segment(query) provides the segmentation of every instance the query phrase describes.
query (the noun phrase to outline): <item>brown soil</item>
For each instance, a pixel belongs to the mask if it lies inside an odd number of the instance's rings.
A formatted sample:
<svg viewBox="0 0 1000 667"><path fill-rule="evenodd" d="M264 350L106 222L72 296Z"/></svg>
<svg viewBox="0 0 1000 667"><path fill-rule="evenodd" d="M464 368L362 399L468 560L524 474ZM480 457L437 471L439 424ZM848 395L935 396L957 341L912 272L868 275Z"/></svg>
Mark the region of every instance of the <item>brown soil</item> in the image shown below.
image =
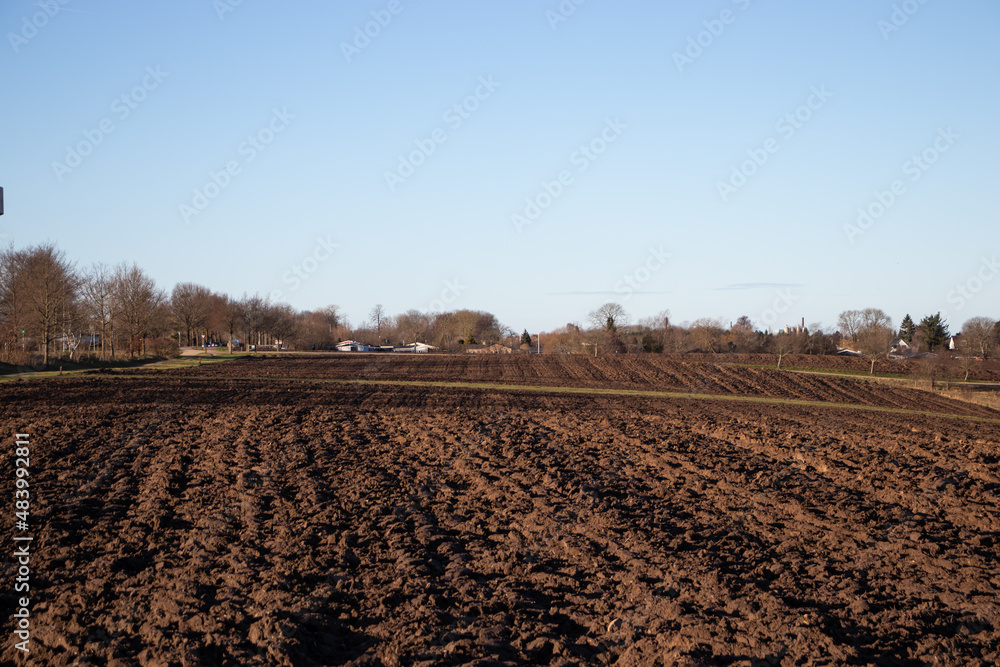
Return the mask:
<svg viewBox="0 0 1000 667"><path fill-rule="evenodd" d="M166 372L175 375L210 378L335 379L357 381L384 381L388 380L488 383L512 385L614 389L767 397L858 404L873 406L990 415L991 411L984 409L967 412L970 408L924 391L881 384L873 385L847 377L793 373L767 368L754 368L660 355L626 355L595 358L581 355L408 355L343 353L326 357L294 356L247 357L222 364L211 364ZM138 373L158 375L165 372L151 369Z"/></svg>
<svg viewBox="0 0 1000 667"><path fill-rule="evenodd" d="M342 361L262 360L202 367L196 380L165 373L1 385L0 418L6 431L32 435L32 662L36 664L183 665L474 664L919 664L986 665L1000 662L999 422L818 407L639 397L288 381L279 377L325 376L432 379L454 367L509 382L521 367L440 357L442 368L411 357L398 366L342 367ZM856 382L851 390L832 384L830 399L873 405L911 405L919 394ZM661 386L648 380L670 370L626 365L597 367L569 382ZM822 392L811 385L768 385L773 377L749 374L746 386L779 395ZM1000 419L998 412L936 398L921 409ZM745 391L718 367L699 370L719 392ZM13 562L3 560L3 605L14 608ZM10 634L0 658L11 665L18 661ZM14 535L13 508L3 514L2 529ZM3 469L13 471L12 447L5 447ZM269 380L226 379L248 377L250 365Z"/></svg>
<svg viewBox="0 0 1000 667"><path fill-rule="evenodd" d="M938 379L959 380L964 379L965 373L959 360L951 357L945 352L932 359L881 359L876 362L875 367L876 374L885 373L920 377L928 373L927 366L930 361L936 366L935 375ZM867 358L836 355L816 355L792 354L782 357L782 367L845 370L868 373L872 363ZM689 355L666 355L678 359L693 361L748 364L777 366L777 355L769 354L691 354ZM969 375L969 381L1000 382L1000 360L973 360Z"/></svg>

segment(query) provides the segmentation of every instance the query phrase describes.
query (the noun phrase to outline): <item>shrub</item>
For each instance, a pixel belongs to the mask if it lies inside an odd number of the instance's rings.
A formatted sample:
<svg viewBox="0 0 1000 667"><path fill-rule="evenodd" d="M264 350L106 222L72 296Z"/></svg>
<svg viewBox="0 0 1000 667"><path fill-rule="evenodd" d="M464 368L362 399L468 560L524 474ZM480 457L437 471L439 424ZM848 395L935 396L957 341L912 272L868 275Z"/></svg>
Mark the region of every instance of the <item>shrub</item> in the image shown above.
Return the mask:
<svg viewBox="0 0 1000 667"><path fill-rule="evenodd" d="M171 358L179 356L180 352L177 342L175 340L163 337L157 337L149 340L147 344L147 352L153 356Z"/></svg>

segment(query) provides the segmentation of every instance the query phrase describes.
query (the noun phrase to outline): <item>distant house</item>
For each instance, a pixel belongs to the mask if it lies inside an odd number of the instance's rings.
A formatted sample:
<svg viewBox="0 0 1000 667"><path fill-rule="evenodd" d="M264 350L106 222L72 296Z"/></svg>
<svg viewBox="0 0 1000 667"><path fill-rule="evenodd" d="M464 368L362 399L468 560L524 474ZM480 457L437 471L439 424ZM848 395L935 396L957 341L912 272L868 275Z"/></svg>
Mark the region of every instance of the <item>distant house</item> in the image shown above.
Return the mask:
<svg viewBox="0 0 1000 667"><path fill-rule="evenodd" d="M395 347L392 351L399 353L428 353L433 350L437 350L439 348L420 342L413 343Z"/></svg>
<svg viewBox="0 0 1000 667"><path fill-rule="evenodd" d="M949 340L948 345L948 349L953 351L958 349L960 343L960 339L964 334L959 333L952 336Z"/></svg>
<svg viewBox="0 0 1000 667"><path fill-rule="evenodd" d="M336 351L349 352L370 352L374 350L372 346L352 340L339 342L335 347Z"/></svg>
<svg viewBox="0 0 1000 667"><path fill-rule="evenodd" d="M898 337L893 340L889 355L901 356L905 356L909 354L911 350L911 346L906 341L899 337Z"/></svg>
<svg viewBox="0 0 1000 667"><path fill-rule="evenodd" d="M475 354L512 354L513 350L508 347L497 343L490 345L470 345L465 348L466 353Z"/></svg>

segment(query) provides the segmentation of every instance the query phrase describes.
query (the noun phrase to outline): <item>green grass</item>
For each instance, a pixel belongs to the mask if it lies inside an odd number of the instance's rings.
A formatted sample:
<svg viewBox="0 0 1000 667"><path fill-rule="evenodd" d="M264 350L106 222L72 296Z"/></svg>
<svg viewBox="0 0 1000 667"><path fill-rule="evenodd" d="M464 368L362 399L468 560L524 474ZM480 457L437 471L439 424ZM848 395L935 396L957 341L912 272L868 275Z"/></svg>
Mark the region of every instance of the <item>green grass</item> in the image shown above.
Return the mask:
<svg viewBox="0 0 1000 667"><path fill-rule="evenodd" d="M205 364L215 363L244 356L240 354L224 354L212 356L203 356L177 357L158 361L142 360L125 361L93 366L66 362L66 366L72 366L72 368L64 371L55 370L43 371L11 372L0 376L0 383L21 379L28 380L42 380L83 374L103 369L116 374L135 368L155 368L167 370L174 369L184 369ZM50 365L59 366L58 362Z"/></svg>
<svg viewBox="0 0 1000 667"><path fill-rule="evenodd" d="M147 365L148 368L167 370L189 368L195 366L211 364L248 356L244 353L220 353L213 355L181 356L163 361L152 363Z"/></svg>
<svg viewBox="0 0 1000 667"><path fill-rule="evenodd" d="M75 369L77 370L59 371L33 371L25 373L11 373L0 376L0 383L11 382L20 379L48 379L60 377L78 375L86 373L93 369Z"/></svg>

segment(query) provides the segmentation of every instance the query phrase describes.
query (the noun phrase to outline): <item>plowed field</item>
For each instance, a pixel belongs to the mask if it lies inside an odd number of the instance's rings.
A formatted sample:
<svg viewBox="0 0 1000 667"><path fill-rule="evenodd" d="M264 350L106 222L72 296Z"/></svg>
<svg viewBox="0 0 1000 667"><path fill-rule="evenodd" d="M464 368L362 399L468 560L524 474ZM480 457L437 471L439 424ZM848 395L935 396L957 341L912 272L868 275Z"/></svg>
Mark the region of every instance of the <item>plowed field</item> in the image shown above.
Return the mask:
<svg viewBox="0 0 1000 667"><path fill-rule="evenodd" d="M31 660L33 664L157 665L660 664L914 664L985 665L1000 663L1000 510L1000 413L915 392L837 378L814 378L718 366L609 360L570 368L541 358L505 363L461 357L358 357L245 360L188 369L0 385L0 418L9 437L2 456L13 498L13 433L31 433ZM3 608L14 610L16 563L3 559ZM0 660L23 663L9 632ZM0 524L7 535L16 535L13 503ZM675 397L668 392L714 394L715 398ZM434 386L445 381L507 386Z"/></svg>
<svg viewBox="0 0 1000 667"><path fill-rule="evenodd" d="M686 361L661 355L628 355L594 358L581 355L422 355L341 353L325 357L248 357L221 364L210 364L183 370L184 377L211 378L349 380L353 382L400 381L516 385L542 387L650 391L768 397L950 412L961 405L947 399L941 399L927 392L885 385L870 386L862 381L844 377L803 374L699 361ZM148 370L144 374L162 375L164 371Z"/></svg>
<svg viewBox="0 0 1000 667"><path fill-rule="evenodd" d="M965 371L959 359L950 357L950 352L940 351L934 359L879 359L875 365L875 373L883 373L922 376L927 374L926 365L930 360L939 366L934 376L940 379L956 380L964 378ZM795 367L821 370L828 369L845 370L866 373L870 370L870 361L863 357L832 355L789 354L783 357L782 367ZM718 362L773 366L777 366L777 356L772 354L726 354L716 355L699 353L667 355L677 359L683 359L690 362L699 361L705 363ZM1000 361L993 359L985 360L975 359L969 368L969 379L973 381L992 382L1000 382Z"/></svg>

